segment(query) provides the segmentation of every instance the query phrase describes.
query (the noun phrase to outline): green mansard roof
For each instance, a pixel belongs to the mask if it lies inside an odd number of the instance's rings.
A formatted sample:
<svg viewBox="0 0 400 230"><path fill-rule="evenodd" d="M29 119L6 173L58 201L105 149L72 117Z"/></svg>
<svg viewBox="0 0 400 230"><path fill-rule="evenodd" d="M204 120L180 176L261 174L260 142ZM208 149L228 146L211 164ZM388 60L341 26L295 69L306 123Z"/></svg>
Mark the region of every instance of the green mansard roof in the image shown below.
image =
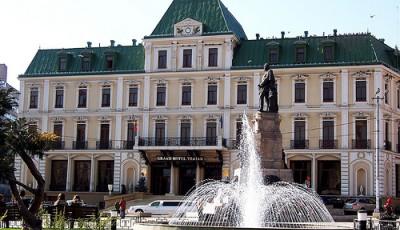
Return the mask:
<svg viewBox="0 0 400 230"><path fill-rule="evenodd" d="M166 37L173 36L174 32L174 25L179 22L187 18L191 18L200 22L203 23L203 34L207 35L229 33L233 33L240 39L247 39L245 32L240 24L220 0L174 0L152 33L150 37Z"/></svg>
<svg viewBox="0 0 400 230"><path fill-rule="evenodd" d="M377 39L370 34L355 34L353 35L321 36L303 37L295 38L247 40L241 42L234 52L233 69L253 69L262 68L263 64L270 61L268 55L270 47L278 47L279 53L279 59L278 63L271 65L277 68L284 68L308 66L325 66L344 65L383 64L396 71L400 72L400 61L399 52L385 44L383 41ZM306 59L304 63L298 64L295 61L295 46L301 44L306 47ZM328 43L334 45L334 59L330 61L324 61L323 46Z"/></svg>
<svg viewBox="0 0 400 230"><path fill-rule="evenodd" d="M144 72L144 48L142 45L132 46L119 46L107 47L75 48L63 49L56 49L38 50L33 60L22 77L49 76L82 75L95 74L129 73ZM82 71L81 66L81 62L82 54L91 54L91 67L89 71ZM58 63L60 55L66 55L68 58L67 70L63 71L59 71L59 63ZM106 56L111 54L115 57L114 69L110 70L106 68Z"/></svg>

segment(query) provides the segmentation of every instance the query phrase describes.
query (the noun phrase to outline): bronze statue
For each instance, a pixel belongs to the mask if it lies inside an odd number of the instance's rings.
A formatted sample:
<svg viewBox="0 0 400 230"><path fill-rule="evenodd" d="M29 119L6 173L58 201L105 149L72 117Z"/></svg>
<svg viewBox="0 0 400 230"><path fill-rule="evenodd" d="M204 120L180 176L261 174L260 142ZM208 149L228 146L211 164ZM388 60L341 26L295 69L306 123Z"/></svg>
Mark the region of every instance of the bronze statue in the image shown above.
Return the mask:
<svg viewBox="0 0 400 230"><path fill-rule="evenodd" d="M257 86L259 86L260 104L259 110L260 112L264 112L277 113L278 111L277 95L277 91L276 84L273 72L268 63L264 64L264 69L265 73L262 79L262 82ZM267 105L267 109L268 110L264 111L264 99Z"/></svg>

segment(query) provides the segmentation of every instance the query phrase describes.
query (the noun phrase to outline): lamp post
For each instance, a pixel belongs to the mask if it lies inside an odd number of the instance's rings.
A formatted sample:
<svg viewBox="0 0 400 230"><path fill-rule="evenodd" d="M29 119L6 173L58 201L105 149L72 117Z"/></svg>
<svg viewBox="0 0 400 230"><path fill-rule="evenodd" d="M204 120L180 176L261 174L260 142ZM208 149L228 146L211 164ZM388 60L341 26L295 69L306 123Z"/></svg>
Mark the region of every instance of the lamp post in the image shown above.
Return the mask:
<svg viewBox="0 0 400 230"><path fill-rule="evenodd" d="M111 196L112 191L113 187L113 184L108 184L109 195Z"/></svg>
<svg viewBox="0 0 400 230"><path fill-rule="evenodd" d="M380 119L379 109L380 105L380 100L384 98L379 97L380 89L379 87L376 92L375 97L372 99L376 100L376 120L375 127L376 131L375 136L376 143L375 144L375 171L376 169L375 178L375 188L376 206L374 212L375 215L379 215L379 206L380 208L379 201L380 194L379 189L379 162L380 142L379 136L380 132L380 123L379 125Z"/></svg>

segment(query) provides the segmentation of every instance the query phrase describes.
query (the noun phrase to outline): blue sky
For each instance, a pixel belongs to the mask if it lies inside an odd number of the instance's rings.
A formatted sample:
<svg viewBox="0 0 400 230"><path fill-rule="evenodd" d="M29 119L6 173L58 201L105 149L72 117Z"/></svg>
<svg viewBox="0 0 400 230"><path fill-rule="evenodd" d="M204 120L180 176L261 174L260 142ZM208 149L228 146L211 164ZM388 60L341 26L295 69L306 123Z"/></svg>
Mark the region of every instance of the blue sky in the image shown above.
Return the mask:
<svg viewBox="0 0 400 230"><path fill-rule="evenodd" d="M0 0L0 63L6 63L9 69L8 80L14 86L19 88L17 76L24 72L38 49L55 48L84 47L87 41L92 41L94 46L98 46L99 42L102 46L109 45L109 40L115 40L117 44L126 45L131 44L131 39L135 38L140 41L144 36L150 34L168 7L172 0L40 0ZM270 1L266 0L222 0L242 25L249 39L253 39L256 33L260 33L262 37L280 36L280 31L286 31L286 35L292 37L302 35L306 29L312 35L331 34L334 28L338 29L338 33L351 33L371 31L377 38L384 38L390 46L400 45L400 15L399 10L400 0L305 0L301 1L293 0Z"/></svg>

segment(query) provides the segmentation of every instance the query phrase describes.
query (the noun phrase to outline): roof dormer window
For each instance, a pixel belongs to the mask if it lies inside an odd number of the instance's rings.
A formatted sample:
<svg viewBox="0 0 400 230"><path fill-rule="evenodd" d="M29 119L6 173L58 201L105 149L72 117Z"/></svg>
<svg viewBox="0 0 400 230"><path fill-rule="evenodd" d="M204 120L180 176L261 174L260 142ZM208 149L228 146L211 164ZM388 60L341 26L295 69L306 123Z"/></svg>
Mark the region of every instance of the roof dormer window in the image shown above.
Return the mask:
<svg viewBox="0 0 400 230"><path fill-rule="evenodd" d="M91 70L91 54L82 54L81 57L81 71L86 72Z"/></svg>
<svg viewBox="0 0 400 230"><path fill-rule="evenodd" d="M113 70L115 66L115 59L113 55L106 55L106 69L109 70Z"/></svg>
<svg viewBox="0 0 400 230"><path fill-rule="evenodd" d="M295 52L295 59L296 63L305 63L306 53L306 47L304 46L298 46L300 47L296 47Z"/></svg>
<svg viewBox="0 0 400 230"><path fill-rule="evenodd" d="M333 45L328 45L323 48L324 58L325 62L330 62L334 60L334 49Z"/></svg>
<svg viewBox="0 0 400 230"><path fill-rule="evenodd" d="M268 53L269 63L271 64L275 64L279 63L279 49L277 47L273 47L269 49L269 55Z"/></svg>
<svg viewBox="0 0 400 230"><path fill-rule="evenodd" d="M59 53L58 56L58 61L57 65L58 69L58 72L66 72L68 70L69 54L65 53Z"/></svg>

